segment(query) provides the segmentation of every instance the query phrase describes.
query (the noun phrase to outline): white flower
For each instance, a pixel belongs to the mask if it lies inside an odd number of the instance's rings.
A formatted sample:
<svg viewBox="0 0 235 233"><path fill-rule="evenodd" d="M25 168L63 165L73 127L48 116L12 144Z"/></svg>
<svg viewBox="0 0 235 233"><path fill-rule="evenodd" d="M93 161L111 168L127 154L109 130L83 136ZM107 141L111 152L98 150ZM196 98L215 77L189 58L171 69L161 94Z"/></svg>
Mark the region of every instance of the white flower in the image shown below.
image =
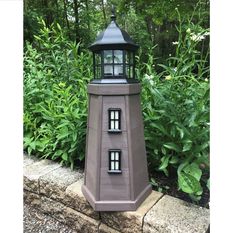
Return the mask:
<svg viewBox="0 0 235 233"><path fill-rule="evenodd" d="M205 36L203 35L191 33L190 35L190 39L193 41L198 42L203 40L204 38L205 40Z"/></svg>
<svg viewBox="0 0 235 233"><path fill-rule="evenodd" d="M208 31L204 33L203 36L207 36L210 35L210 32Z"/></svg>
<svg viewBox="0 0 235 233"><path fill-rule="evenodd" d="M145 74L145 78L149 80L153 80L153 75L151 75Z"/></svg>
<svg viewBox="0 0 235 233"><path fill-rule="evenodd" d="M150 85L153 86L154 85L154 81L153 80L149 80Z"/></svg>
<svg viewBox="0 0 235 233"><path fill-rule="evenodd" d="M145 74L144 77L149 81L150 85L154 86L152 85L154 85L154 82L153 77L154 79L153 75L151 75Z"/></svg>
<svg viewBox="0 0 235 233"><path fill-rule="evenodd" d="M180 43L177 41L171 43L174 45L178 45Z"/></svg>

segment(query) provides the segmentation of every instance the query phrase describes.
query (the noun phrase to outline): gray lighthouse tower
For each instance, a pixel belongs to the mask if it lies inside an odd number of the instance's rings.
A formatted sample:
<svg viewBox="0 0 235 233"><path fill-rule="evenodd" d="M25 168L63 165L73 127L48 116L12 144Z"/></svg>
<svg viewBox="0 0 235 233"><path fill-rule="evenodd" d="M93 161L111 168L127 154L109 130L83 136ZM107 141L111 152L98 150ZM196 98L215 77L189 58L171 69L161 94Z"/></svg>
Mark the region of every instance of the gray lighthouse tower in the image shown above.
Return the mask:
<svg viewBox="0 0 235 233"><path fill-rule="evenodd" d="M85 165L85 179L82 187L82 191L85 197L96 211L121 211L136 210L139 206L151 192L151 186L148 180L147 162L144 137L142 114L140 102L140 95L141 87L139 82L135 76L135 51L139 48L124 30L120 29L116 22L116 18L113 12L109 26L103 32L99 34L96 40L89 48L93 53L94 78L88 86L89 102L87 134Z"/></svg>

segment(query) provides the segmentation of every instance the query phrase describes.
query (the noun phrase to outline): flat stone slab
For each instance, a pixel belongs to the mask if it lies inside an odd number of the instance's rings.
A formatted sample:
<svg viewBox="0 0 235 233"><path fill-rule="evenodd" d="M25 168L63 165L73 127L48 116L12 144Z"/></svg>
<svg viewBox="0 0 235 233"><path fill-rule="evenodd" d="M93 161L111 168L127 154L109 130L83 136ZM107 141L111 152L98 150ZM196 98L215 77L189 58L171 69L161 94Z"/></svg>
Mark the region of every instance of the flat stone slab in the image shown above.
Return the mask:
<svg viewBox="0 0 235 233"><path fill-rule="evenodd" d="M101 221L110 227L114 228L118 231L125 233L136 233L143 232L142 229L143 223L143 219L146 214L163 195L162 193L154 191L152 191L152 192L145 200L141 205L136 211L116 212L100 212L101 216Z"/></svg>
<svg viewBox="0 0 235 233"><path fill-rule="evenodd" d="M24 189L30 191L32 191L36 193L39 193L39 182L38 182L40 177L60 167L61 167L61 165L52 161L48 160L42 160L31 164L24 167L23 176L24 174Z"/></svg>
<svg viewBox="0 0 235 233"><path fill-rule="evenodd" d="M27 155L28 154L23 154L23 166L27 166L34 163L38 161L38 159L36 157Z"/></svg>
<svg viewBox="0 0 235 233"><path fill-rule="evenodd" d="M40 192L40 194L43 194L48 197L61 202L64 203L65 201L65 191L68 186L75 182L83 177L83 172L79 170L73 170L73 172L70 168L60 167L44 175L39 178Z"/></svg>
<svg viewBox="0 0 235 233"><path fill-rule="evenodd" d="M112 228L107 226L107 225L101 223L99 227L99 233L120 233L120 231L117 231Z"/></svg>
<svg viewBox="0 0 235 233"><path fill-rule="evenodd" d="M81 191L84 175L83 171L78 170L72 171L68 168L61 167L61 165L53 161L45 160L38 161L38 159L24 155L24 204L36 209L40 211L45 216L49 215L58 222L57 225L68 229L63 232L77 232L124 233L204 233L208 232L209 226L209 209L203 208L173 197L154 191L146 199L136 211L116 212L96 212L86 200ZM57 232L54 228L46 226L45 230L41 228L40 232ZM39 232L33 230L28 232Z"/></svg>
<svg viewBox="0 0 235 233"><path fill-rule="evenodd" d="M87 215L95 219L100 219L99 212L94 211L90 204L89 203L85 198L81 190L81 188L84 182L84 180L83 178L81 179L67 187L64 201L66 205L70 206L74 209Z"/></svg>
<svg viewBox="0 0 235 233"><path fill-rule="evenodd" d="M206 233L209 226L209 210L189 203L179 199L166 195L165 194L160 201L156 203L152 209L147 213L144 219L144 223L143 230L144 233Z"/></svg>

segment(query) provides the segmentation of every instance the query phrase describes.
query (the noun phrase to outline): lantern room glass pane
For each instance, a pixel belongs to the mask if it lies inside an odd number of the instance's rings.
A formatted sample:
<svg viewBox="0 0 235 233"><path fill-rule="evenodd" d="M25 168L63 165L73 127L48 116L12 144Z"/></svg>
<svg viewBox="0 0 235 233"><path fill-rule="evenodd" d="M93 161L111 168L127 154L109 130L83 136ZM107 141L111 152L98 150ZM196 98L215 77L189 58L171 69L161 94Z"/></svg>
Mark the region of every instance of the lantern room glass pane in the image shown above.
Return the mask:
<svg viewBox="0 0 235 233"><path fill-rule="evenodd" d="M113 63L113 59L112 50L104 50L104 62L105 64L109 63Z"/></svg>
<svg viewBox="0 0 235 233"><path fill-rule="evenodd" d="M99 78L97 79L101 78L101 66L99 65L100 66L96 66L95 69L95 78Z"/></svg>
<svg viewBox="0 0 235 233"><path fill-rule="evenodd" d="M133 78L133 66L130 66L130 70L129 77L132 78Z"/></svg>
<svg viewBox="0 0 235 233"><path fill-rule="evenodd" d="M95 65L100 65L101 63L101 54L99 53L95 53Z"/></svg>
<svg viewBox="0 0 235 233"><path fill-rule="evenodd" d="M129 52L128 54L129 58L129 63L132 64L133 64L133 52Z"/></svg>
<svg viewBox="0 0 235 233"><path fill-rule="evenodd" d="M125 58L126 64L133 64L133 52L127 51L125 53Z"/></svg>
<svg viewBox="0 0 235 233"><path fill-rule="evenodd" d="M128 51L125 51L125 60L126 64L129 64Z"/></svg>
<svg viewBox="0 0 235 233"><path fill-rule="evenodd" d="M129 65L126 65L126 77L129 78Z"/></svg>
<svg viewBox="0 0 235 233"><path fill-rule="evenodd" d="M113 76L113 66L111 65L104 65L104 76Z"/></svg>
<svg viewBox="0 0 235 233"><path fill-rule="evenodd" d="M114 76L118 76L123 75L123 66L121 65L114 65Z"/></svg>
<svg viewBox="0 0 235 233"><path fill-rule="evenodd" d="M123 51L121 50L114 50L114 63L123 63Z"/></svg>

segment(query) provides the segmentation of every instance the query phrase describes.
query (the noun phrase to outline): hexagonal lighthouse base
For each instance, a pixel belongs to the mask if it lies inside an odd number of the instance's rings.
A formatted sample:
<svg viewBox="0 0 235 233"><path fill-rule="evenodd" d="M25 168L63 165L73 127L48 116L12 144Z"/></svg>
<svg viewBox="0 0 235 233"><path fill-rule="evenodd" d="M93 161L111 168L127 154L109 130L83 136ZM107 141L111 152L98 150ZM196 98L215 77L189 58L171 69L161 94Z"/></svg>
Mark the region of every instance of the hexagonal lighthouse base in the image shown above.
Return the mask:
<svg viewBox="0 0 235 233"><path fill-rule="evenodd" d="M151 192L152 188L148 180L147 162L145 146L142 113L140 103L140 92L141 88L139 83L134 83L130 84L88 84L89 102L88 123L87 132L85 172L85 179L82 187L82 191L85 197L96 211L131 211L136 210L139 206ZM108 109L121 109L121 130L115 133L109 132L109 118ZM121 172L115 174L109 173L109 150L121 150Z"/></svg>

